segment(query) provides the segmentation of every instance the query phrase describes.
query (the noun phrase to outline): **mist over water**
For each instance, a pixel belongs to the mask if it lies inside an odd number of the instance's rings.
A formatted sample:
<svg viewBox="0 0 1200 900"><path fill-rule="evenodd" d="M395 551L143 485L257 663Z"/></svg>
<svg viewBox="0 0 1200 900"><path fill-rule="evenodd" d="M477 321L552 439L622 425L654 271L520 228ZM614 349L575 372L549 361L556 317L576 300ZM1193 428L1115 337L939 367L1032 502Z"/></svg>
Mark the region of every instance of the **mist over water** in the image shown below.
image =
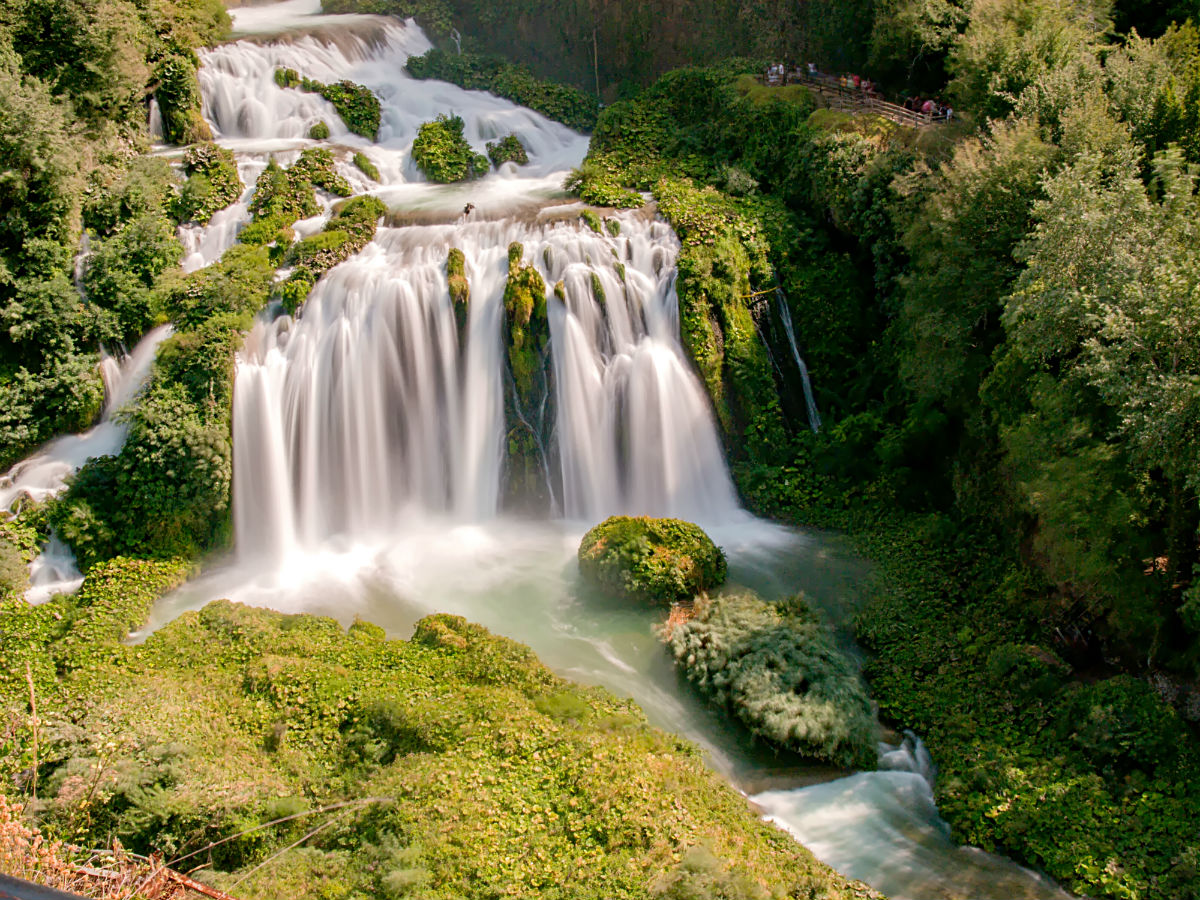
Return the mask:
<svg viewBox="0 0 1200 900"><path fill-rule="evenodd" d="M437 611L460 614L529 645L556 671L637 699L652 722L699 743L711 764L822 858L898 899L1063 897L1055 887L1006 860L953 846L937 816L928 782L919 769L843 775L767 749L683 684L653 631L659 615L592 596L578 587L575 551L586 528L613 512L675 515L699 522L728 553L732 580L774 598L802 591L836 621L846 621L856 602L865 567L830 536L798 532L755 519L739 508L707 397L681 347L674 281L679 242L669 228L648 212L619 213L620 234L591 232L559 185L586 152L588 138L491 95L408 78L402 63L430 45L415 25L361 15L313 19L317 2L293 2L234 11L236 31L255 36L204 52L200 74L205 113L219 142L235 150L248 190L239 203L187 235L190 269L215 262L247 220L253 179L273 154L284 166L314 142L305 137L315 121L327 122L339 171L358 192L381 196L393 214L370 245L319 281L299 318L264 316L239 358L234 410L236 553L158 604L146 633L216 597L350 621L361 615L404 637L420 617ZM502 514L506 392L511 391L502 336L508 246L514 241L547 283L553 428L546 450L555 513L541 520ZM506 166L477 182L442 187L425 182L410 159L418 125L444 112L462 115L473 148L515 132L530 154L529 166ZM325 82L349 79L370 86L383 103L380 140L374 143L348 132L330 104L314 94L279 88L272 75L279 66ZM471 293L467 324L460 334L446 280L446 255L453 246L463 251ZM380 171L380 183L369 180L350 162L354 151L365 152ZM892 768L918 756L916 749L885 748ZM317 231L335 198L323 196L324 214L296 227L301 234Z"/></svg>

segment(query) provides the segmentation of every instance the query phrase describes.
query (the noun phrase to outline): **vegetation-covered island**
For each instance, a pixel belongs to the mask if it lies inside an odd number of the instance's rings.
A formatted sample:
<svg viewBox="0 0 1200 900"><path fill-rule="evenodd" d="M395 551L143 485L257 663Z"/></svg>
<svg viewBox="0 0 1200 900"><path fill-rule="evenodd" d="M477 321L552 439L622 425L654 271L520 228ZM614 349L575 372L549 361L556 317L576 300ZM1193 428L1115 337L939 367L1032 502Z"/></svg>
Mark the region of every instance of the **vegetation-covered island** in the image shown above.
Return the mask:
<svg viewBox="0 0 1200 900"><path fill-rule="evenodd" d="M93 898L675 898L868 900L905 887L894 862L926 827L936 859L918 893L974 897L956 842L1006 857L1030 896L1197 900L1200 891L1200 12L1191 0L739 0L565 5L544 0L325 0L320 13L224 0L8 0L0 11L0 873ZM806 824L824 815L844 823L849 850L805 849ZM872 813L864 783L884 793L906 824L856 831ZM786 792L795 811L768 823L743 794ZM814 783L835 780L847 792L813 814Z"/></svg>

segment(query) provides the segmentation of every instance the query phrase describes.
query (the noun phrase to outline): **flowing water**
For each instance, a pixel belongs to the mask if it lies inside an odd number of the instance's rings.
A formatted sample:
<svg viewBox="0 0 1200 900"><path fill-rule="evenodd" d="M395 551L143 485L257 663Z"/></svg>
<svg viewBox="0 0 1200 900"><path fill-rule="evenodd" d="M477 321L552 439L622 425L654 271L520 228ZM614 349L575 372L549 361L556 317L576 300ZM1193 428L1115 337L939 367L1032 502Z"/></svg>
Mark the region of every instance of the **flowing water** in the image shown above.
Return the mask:
<svg viewBox="0 0 1200 900"><path fill-rule="evenodd" d="M402 62L430 45L414 25L366 16L315 17L311 0L234 11L236 31L253 37L202 53L204 110L218 140L235 151L247 185L273 154L285 165L307 145L310 125L326 120L339 171L356 189L382 197L393 213L363 252L329 272L315 288L300 318L263 316L239 359L234 408L236 554L159 603L144 634L218 596L281 610L375 620L400 637L428 612L455 612L530 645L544 661L567 676L634 697L654 723L700 743L709 761L774 819L833 864L900 899L1063 897L1053 885L1001 858L954 847L937 817L929 785L932 771L917 742L881 748L884 771L845 776L757 746L738 725L704 705L680 680L652 630L656 614L604 601L578 589L574 553L587 526L613 512L681 515L701 523L729 554L732 580L775 598L803 591L836 622L849 618L865 568L831 536L797 532L756 520L739 508L705 393L681 350L674 284L678 240L649 210L618 214L619 234L589 231L558 186L586 152L587 138L491 95L406 77ZM548 389L541 402L553 425L542 447L555 514L544 519L514 518L502 513L508 378L501 335L508 246L513 242L563 298L548 297L551 338ZM443 111L463 116L472 146L515 132L530 153L529 166L511 165L467 185L437 186L423 182L410 157L418 125ZM380 140L373 143L349 133L321 97L279 88L271 76L282 65L321 81L351 80L368 85L382 100ZM188 234L189 267L208 265L232 243L246 216L250 190L227 214ZM448 292L444 263L450 247L463 250L471 292L468 319L460 330ZM365 151L382 173L375 183L350 164L353 151ZM296 229L309 234L323 222L320 215Z"/></svg>
<svg viewBox="0 0 1200 900"><path fill-rule="evenodd" d="M100 421L86 432L63 436L53 440L0 476L0 512L10 512L24 497L38 503L62 491L68 478L80 469L88 459L117 453L124 442L128 426L117 414L135 397L148 379L158 345L171 333L168 325L150 331L120 363L106 355L100 364L105 386L105 405ZM53 535L48 544L30 566L30 588L25 597L31 602L42 602L56 593L72 593L82 582L73 554Z"/></svg>

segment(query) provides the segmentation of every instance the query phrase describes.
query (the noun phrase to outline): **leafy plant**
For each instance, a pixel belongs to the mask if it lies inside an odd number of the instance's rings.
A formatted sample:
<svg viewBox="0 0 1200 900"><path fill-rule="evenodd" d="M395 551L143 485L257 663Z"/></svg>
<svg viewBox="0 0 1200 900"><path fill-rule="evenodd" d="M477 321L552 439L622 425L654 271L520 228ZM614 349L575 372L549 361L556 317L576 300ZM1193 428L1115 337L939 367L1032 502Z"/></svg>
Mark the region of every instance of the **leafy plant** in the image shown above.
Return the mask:
<svg viewBox="0 0 1200 900"><path fill-rule="evenodd" d="M438 183L450 183L481 177L490 169L487 156L474 152L463 136L464 123L461 117L440 114L435 121L423 123L413 144L412 155L414 161L427 178Z"/></svg>

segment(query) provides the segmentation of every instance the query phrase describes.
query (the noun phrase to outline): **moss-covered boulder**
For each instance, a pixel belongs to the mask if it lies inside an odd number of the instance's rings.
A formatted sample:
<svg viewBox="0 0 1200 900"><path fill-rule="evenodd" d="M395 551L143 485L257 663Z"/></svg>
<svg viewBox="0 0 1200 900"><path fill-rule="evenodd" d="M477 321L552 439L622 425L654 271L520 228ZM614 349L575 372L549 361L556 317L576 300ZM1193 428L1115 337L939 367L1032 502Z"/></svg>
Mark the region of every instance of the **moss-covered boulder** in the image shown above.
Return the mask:
<svg viewBox="0 0 1200 900"><path fill-rule="evenodd" d="M839 649L832 635L801 597L779 604L768 603L749 592L719 596L699 602L691 619L672 628L667 638L678 668L706 695L729 710L759 736L776 746L841 766L874 769L876 760L876 730L867 688L853 660Z"/></svg>
<svg viewBox="0 0 1200 900"><path fill-rule="evenodd" d="M275 73L275 81L280 87L297 89L318 94L331 103L346 126L352 132L373 140L377 139L381 116L381 108L378 98L366 87L347 80L328 85L302 76L293 69L278 69Z"/></svg>
<svg viewBox="0 0 1200 900"><path fill-rule="evenodd" d="M585 535L578 552L580 571L586 582L607 593L636 600L666 603L691 599L700 593L720 586L726 578L727 568L725 556L704 531L694 524L675 519L615 516L594 527Z"/></svg>
<svg viewBox="0 0 1200 900"><path fill-rule="evenodd" d="M474 151L463 135L465 125L461 117L441 114L433 121L424 123L419 129L412 148L412 157L417 166L429 180L440 183L452 183L481 177L489 171L490 163L487 157Z"/></svg>
<svg viewBox="0 0 1200 900"><path fill-rule="evenodd" d="M526 165L529 161L526 149L515 134L511 134L498 141L487 143L486 148L488 157L497 168L506 162L513 162L518 165Z"/></svg>
<svg viewBox="0 0 1200 900"><path fill-rule="evenodd" d="M244 189L232 151L212 143L202 143L189 148L184 155L184 169L188 176L176 201L176 215L180 222L194 221L205 225L214 214L236 202Z"/></svg>
<svg viewBox="0 0 1200 900"><path fill-rule="evenodd" d="M461 347L465 338L470 296L470 287L465 271L465 256L462 250L458 248L451 248L448 253L447 262L447 277L449 291L455 314L456 324Z"/></svg>

